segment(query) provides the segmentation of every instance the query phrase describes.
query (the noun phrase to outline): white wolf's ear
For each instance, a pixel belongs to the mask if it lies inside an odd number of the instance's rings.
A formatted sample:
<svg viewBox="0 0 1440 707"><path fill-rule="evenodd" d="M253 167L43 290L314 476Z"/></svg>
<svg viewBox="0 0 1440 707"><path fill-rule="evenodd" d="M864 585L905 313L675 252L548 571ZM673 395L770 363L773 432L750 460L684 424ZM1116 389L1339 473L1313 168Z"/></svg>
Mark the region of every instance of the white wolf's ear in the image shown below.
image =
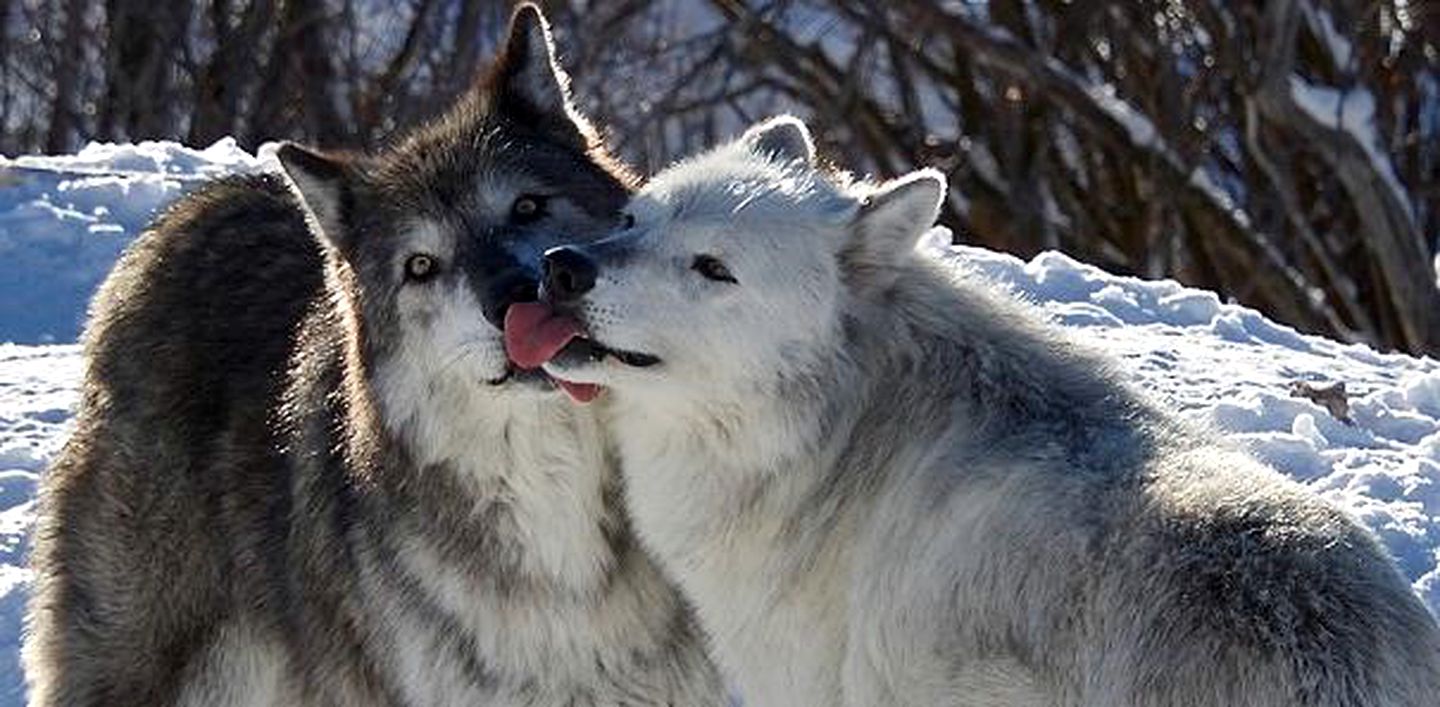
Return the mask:
<svg viewBox="0 0 1440 707"><path fill-rule="evenodd" d="M798 161L810 166L814 163L815 151L810 132L803 122L793 116L782 115L752 126L742 135L741 140L752 152L784 161Z"/></svg>
<svg viewBox="0 0 1440 707"><path fill-rule="evenodd" d="M945 176L935 169L922 169L881 185L863 201L852 225L850 240L840 253L842 269L852 286L861 289L888 286L896 275L896 266L908 258L920 239L933 225L939 213L947 188Z"/></svg>
<svg viewBox="0 0 1440 707"><path fill-rule="evenodd" d="M570 99L569 78L557 61L549 24L538 6L527 2L518 6L512 17L508 39L498 65L502 95L517 98L535 115L529 116L540 123L537 127L556 129L556 135L571 140L579 140L578 147L585 149L594 130L574 107Z"/></svg>
<svg viewBox="0 0 1440 707"><path fill-rule="evenodd" d="M306 214L306 220L314 234L337 248L345 238L340 213L341 204L348 185L346 181L347 168L341 161L315 152L295 144L286 142L279 147L275 154L282 167L286 181L299 200Z"/></svg>

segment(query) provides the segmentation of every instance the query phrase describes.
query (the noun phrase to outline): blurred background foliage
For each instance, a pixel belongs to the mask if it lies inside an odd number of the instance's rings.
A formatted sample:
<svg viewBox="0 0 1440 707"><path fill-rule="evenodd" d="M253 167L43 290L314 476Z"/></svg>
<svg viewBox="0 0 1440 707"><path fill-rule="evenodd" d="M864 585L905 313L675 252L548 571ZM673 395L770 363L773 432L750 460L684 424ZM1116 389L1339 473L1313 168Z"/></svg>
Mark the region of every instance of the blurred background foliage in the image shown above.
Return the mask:
<svg viewBox="0 0 1440 707"><path fill-rule="evenodd" d="M961 240L1026 256L1054 248L1110 270L1209 288L1306 331L1417 353L1440 354L1440 298L1435 263L1440 214L1440 3L1417 0L1004 0L978 3L953 0L555 0L544 2L581 106L603 126L616 152L646 172L728 137L753 120L788 111L808 120L837 166L882 178L928 164L947 172L953 188L942 219ZM199 147L229 135L247 147L285 137L328 147L369 147L442 110L470 83L504 33L511 3L495 0L0 0L0 153L64 152L90 141L180 140Z"/></svg>

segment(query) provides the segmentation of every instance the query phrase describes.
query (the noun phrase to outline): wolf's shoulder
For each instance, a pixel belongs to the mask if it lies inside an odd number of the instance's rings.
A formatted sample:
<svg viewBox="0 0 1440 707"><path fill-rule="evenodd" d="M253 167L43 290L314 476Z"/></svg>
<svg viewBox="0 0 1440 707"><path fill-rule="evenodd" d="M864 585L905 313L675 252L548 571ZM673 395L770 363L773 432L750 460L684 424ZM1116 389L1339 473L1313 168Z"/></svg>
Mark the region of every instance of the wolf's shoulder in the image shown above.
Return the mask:
<svg viewBox="0 0 1440 707"><path fill-rule="evenodd" d="M143 309L159 307L172 317L189 313L199 316L217 315L217 306L232 316L248 308L292 300L316 289L321 281L322 265L319 245L310 234L297 201L276 175L246 175L219 179L202 186L172 203L126 250L92 302L91 327L115 311L137 317Z"/></svg>
<svg viewBox="0 0 1440 707"><path fill-rule="evenodd" d="M1115 359L1090 342L1052 321L1040 308L997 283L966 268L927 260L916 263L890 303L890 311L916 339L913 347L924 355L930 375L924 378L930 395L941 394L935 388L943 388L958 401L969 401L993 418L1009 418L1006 428L1032 421L1045 424L1068 423L1083 427L1093 426L1098 418L1151 418L1149 400L1125 380Z"/></svg>
<svg viewBox="0 0 1440 707"><path fill-rule="evenodd" d="M165 241L184 239L183 245L206 247L242 246L265 242L282 246L312 246L300 204L278 175L270 174L228 176L210 181L176 200L161 213L141 237L141 242L158 240Z"/></svg>
<svg viewBox="0 0 1440 707"><path fill-rule="evenodd" d="M169 206L128 248L92 300L84 339L92 373L111 380L150 380L147 370L160 367L193 384L203 383L195 378L246 379L267 375L288 357L295 328L323 286L323 262L319 245L308 229L298 204L277 175L254 175L223 178L199 187Z"/></svg>

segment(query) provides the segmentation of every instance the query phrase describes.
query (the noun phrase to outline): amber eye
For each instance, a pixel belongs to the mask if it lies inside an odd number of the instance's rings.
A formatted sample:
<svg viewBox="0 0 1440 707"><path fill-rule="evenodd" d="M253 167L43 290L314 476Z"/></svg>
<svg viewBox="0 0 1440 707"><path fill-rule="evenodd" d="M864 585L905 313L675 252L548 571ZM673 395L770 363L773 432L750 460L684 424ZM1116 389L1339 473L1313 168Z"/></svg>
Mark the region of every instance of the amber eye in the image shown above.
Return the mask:
<svg viewBox="0 0 1440 707"><path fill-rule="evenodd" d="M526 194L518 197L512 205L511 214L512 222L523 224L534 222L545 215L545 209L547 201L545 196Z"/></svg>
<svg viewBox="0 0 1440 707"><path fill-rule="evenodd" d="M738 284L738 281L723 262L713 256L705 255L699 255L694 259L691 268L709 280L734 284Z"/></svg>
<svg viewBox="0 0 1440 707"><path fill-rule="evenodd" d="M407 280L415 282L422 282L431 278L438 269L438 263L434 257L426 254L413 254L405 262L405 273Z"/></svg>

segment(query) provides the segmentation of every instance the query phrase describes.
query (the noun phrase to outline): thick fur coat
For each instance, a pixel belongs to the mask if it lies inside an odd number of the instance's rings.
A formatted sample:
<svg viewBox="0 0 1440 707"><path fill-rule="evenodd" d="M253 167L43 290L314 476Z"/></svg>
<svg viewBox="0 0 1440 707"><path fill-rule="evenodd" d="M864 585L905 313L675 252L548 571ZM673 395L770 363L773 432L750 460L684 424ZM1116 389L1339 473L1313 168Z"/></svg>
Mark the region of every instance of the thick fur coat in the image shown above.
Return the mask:
<svg viewBox="0 0 1440 707"><path fill-rule="evenodd" d="M529 5L518 10L507 47L489 76L449 114L379 155L340 158L288 146L279 151L286 175L229 179L204 188L175 205L126 253L95 299L85 338L87 369L75 433L43 481L33 562L36 578L24 655L33 706L406 705L723 705L727 699L686 604L632 538L612 457L591 411L571 407L543 376L516 371L505 359L500 328L507 305L535 295L534 258L557 238L595 234L615 224L628 184L570 105L541 14Z"/></svg>
<svg viewBox="0 0 1440 707"><path fill-rule="evenodd" d="M637 533L693 600L721 664L748 703L759 705L985 705L1227 707L1434 705L1440 697L1440 630L1373 536L1343 513L1245 454L1177 420L1128 387L1107 362L1069 340L1030 309L975 277L913 250L945 195L943 178L927 170L878 186L850 183L816 169L808 135L797 121L782 118L656 176L629 206L633 224L605 240L551 252L545 298L583 333L545 365L558 378L604 386Z"/></svg>

